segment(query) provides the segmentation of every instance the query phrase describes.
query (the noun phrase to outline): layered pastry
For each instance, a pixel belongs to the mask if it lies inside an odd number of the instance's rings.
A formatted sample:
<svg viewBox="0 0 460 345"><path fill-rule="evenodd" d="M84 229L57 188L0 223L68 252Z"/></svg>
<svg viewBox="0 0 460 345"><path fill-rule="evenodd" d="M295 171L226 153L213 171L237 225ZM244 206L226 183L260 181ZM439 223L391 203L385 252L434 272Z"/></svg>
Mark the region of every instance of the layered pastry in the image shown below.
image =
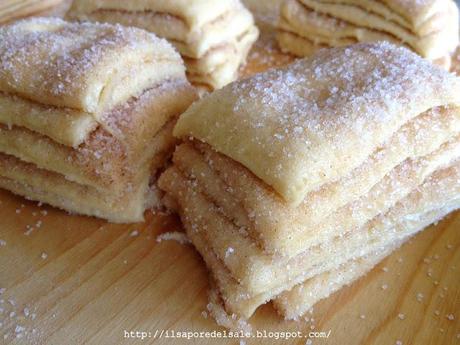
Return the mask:
<svg viewBox="0 0 460 345"><path fill-rule="evenodd" d="M250 48L258 36L258 30L251 14L238 0L222 0L218 1L202 0L179 0L169 1L151 0L147 1L75 0L67 16L71 19L116 23L143 28L169 40L181 54L185 62L188 78L194 84L205 90L210 90L222 87L237 78L238 69L245 61Z"/></svg>
<svg viewBox="0 0 460 345"><path fill-rule="evenodd" d="M306 292L326 280L335 279L338 287L358 277L339 276L343 268L354 264L363 273L406 239L459 206L460 188L460 80L409 50L386 42L378 42L320 51L317 55L294 63L282 69L274 69L231 84L192 105L180 118L174 130L175 135L183 140L173 155L173 165L161 175L158 186L166 191L165 203L180 214L188 235L210 269L219 296L227 312L248 319L259 305L274 299L281 313L290 318L298 316L316 301ZM367 257L380 259L368 262Z"/></svg>
<svg viewBox="0 0 460 345"><path fill-rule="evenodd" d="M63 1L59 0L8 0L0 2L0 23L2 24L16 20L22 18L29 16L36 15L52 9L59 5Z"/></svg>
<svg viewBox="0 0 460 345"><path fill-rule="evenodd" d="M306 56L310 55L319 48L329 47L344 46L360 42L367 42L384 40L403 45L411 49L420 55L437 63L449 69L450 55L455 49L459 40L459 22L458 9L454 1L450 0L409 1L393 0L384 1L368 0L364 1L348 0L285 0L281 7L280 14L278 40L280 47L285 51L298 56Z"/></svg>
<svg viewBox="0 0 460 345"><path fill-rule="evenodd" d="M156 178L170 157L175 144L172 130L177 118L196 98L195 91L186 79L185 68L180 56L168 42L143 30L116 25L87 23L83 24L69 23L59 19L36 18L17 22L9 26L0 27L0 186L29 199L41 201L71 212L105 218L114 222L131 222L143 220L144 209L158 204Z"/></svg>
<svg viewBox="0 0 460 345"><path fill-rule="evenodd" d="M282 293L272 302L279 313L289 320L296 320L310 310L319 301L326 298L343 287L350 284L368 272L378 263L382 260L395 249L399 247L400 242L393 243L367 255L352 259L337 267L329 271L319 274L296 286L290 290ZM402 238L401 242L406 240Z"/></svg>

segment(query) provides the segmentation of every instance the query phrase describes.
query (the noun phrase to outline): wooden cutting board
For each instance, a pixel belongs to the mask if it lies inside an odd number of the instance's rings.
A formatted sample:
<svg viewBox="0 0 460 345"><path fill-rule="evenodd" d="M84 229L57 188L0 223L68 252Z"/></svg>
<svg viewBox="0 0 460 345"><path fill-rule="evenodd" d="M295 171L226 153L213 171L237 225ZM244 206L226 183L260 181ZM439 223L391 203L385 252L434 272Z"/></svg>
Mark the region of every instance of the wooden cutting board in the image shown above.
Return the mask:
<svg viewBox="0 0 460 345"><path fill-rule="evenodd" d="M147 212L144 224L116 225L93 218L69 215L62 211L0 191L0 344L203 344L239 344L237 339L194 338L190 340L165 337L173 332L200 332L225 331L206 315L208 280L204 264L192 246L172 241L157 242L157 236L163 232L182 231L177 217ZM251 320L253 328L273 337L246 340L248 344L308 344L306 337L311 331L329 338L311 338L313 344L399 344L460 344L460 211L418 235L360 280L316 305L312 314L298 322L283 321L269 304L260 308ZM267 34L256 44L242 75L249 75L275 65L284 65L292 59L278 52L271 35ZM275 338L292 331L301 331L303 338L284 340Z"/></svg>

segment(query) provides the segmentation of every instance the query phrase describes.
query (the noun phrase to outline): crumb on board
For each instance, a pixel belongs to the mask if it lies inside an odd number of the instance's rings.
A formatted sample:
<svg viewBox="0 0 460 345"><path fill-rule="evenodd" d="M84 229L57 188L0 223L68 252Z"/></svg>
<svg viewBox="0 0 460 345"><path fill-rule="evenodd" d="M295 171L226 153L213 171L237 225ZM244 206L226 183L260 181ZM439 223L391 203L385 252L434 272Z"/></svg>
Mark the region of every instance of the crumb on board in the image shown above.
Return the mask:
<svg viewBox="0 0 460 345"><path fill-rule="evenodd" d="M25 305L19 301L16 300L15 297L10 295L6 299L7 304L4 298L0 300L1 307L0 308L0 314L3 316L0 319L0 333L2 333L3 340L10 339L22 339L21 344L37 344L37 336L39 336L41 332L36 328L33 322L36 317L36 308ZM2 294L6 292L6 288L1 288L0 293Z"/></svg>
<svg viewBox="0 0 460 345"><path fill-rule="evenodd" d="M167 241L172 240L177 242L183 245L192 243L188 237L185 233L176 231L177 232L166 232L161 234L157 236L156 241L159 243L163 241Z"/></svg>
<svg viewBox="0 0 460 345"><path fill-rule="evenodd" d="M234 248L230 247L228 247L225 253L225 257L227 258L228 257L232 254L234 253Z"/></svg>
<svg viewBox="0 0 460 345"><path fill-rule="evenodd" d="M132 237L137 237L139 235L139 231L138 230L134 230L130 232L129 236Z"/></svg>

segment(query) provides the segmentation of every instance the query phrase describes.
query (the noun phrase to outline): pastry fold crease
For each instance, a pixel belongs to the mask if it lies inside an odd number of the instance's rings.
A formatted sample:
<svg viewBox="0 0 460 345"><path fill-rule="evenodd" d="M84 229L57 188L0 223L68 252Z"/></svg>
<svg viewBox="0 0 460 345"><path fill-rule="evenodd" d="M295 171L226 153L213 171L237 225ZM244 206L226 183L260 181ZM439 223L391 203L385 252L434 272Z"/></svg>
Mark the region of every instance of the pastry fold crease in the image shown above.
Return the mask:
<svg viewBox="0 0 460 345"><path fill-rule="evenodd" d="M197 0L184 2L180 1L173 1L169 3L161 1L127 2L99 1L79 0L74 2L66 17L75 20L85 20L114 23L142 28L168 40L173 44L183 57L188 71L189 80L196 84L203 85L210 89L219 88L236 79L239 66L245 63L249 49L258 37L258 32L251 14L239 1L233 0L219 1L219 5L209 1ZM196 65L202 67L197 70ZM221 60L224 55L226 60Z"/></svg>
<svg viewBox="0 0 460 345"><path fill-rule="evenodd" d="M295 320L304 314L319 301L326 298L343 287L351 284L371 270L375 266L393 251L399 247L406 239L399 241L395 241L382 249L378 251L365 256L350 260L331 270L317 275L296 286L290 290L282 293L273 300L273 304L277 311L286 319Z"/></svg>
<svg viewBox="0 0 460 345"><path fill-rule="evenodd" d="M361 164L376 148L387 140L409 120L434 107L456 103L459 84L457 79L401 47L397 48L389 43L356 45L352 48L321 51L310 59L300 60L284 69L275 69L216 91L215 96L195 103L183 114L173 133L179 137L194 137L209 144L220 152L245 166L278 193L286 202L296 206L300 204L308 193L327 183L335 181Z"/></svg>
<svg viewBox="0 0 460 345"><path fill-rule="evenodd" d="M144 211L149 205L157 171L165 166L175 144L172 132L176 119L196 98L195 92L187 80L182 60L169 43L143 30L107 24L70 23L57 19L36 18L22 21L0 28L0 141L2 187L35 200L40 200L73 212L102 217L117 222L142 221Z"/></svg>
<svg viewBox="0 0 460 345"><path fill-rule="evenodd" d="M328 0L286 0L280 8L279 32L278 41L282 49L299 56L305 56L322 47L343 46L359 42L370 42L382 40L398 43L410 48L422 56L431 60L436 60L450 55L455 49L458 43L458 8L452 0L436 0L409 4L398 0L385 2L369 0L364 1L348 0L344 1Z"/></svg>
<svg viewBox="0 0 460 345"><path fill-rule="evenodd" d="M271 300L286 318L297 318L315 302L362 275L411 236L460 206L460 108L459 79L404 48L383 42L331 49L278 70L272 70L232 84L193 104L178 120L173 133L183 141L175 149L172 165L159 178L159 187L166 192L165 203L179 213L190 238L209 268L219 296L227 312L248 319L258 306ZM326 282L333 282L319 294L314 293L325 286ZM348 275L349 266L357 269Z"/></svg>
<svg viewBox="0 0 460 345"><path fill-rule="evenodd" d="M144 31L120 26L84 23L78 25L70 24L60 20L43 18L20 22L7 27L0 28L1 42L0 54L2 61L0 72L0 91L51 106L70 108L91 113L96 117L104 111L139 95L149 87L167 78L182 76L184 68L180 57L165 40L160 39Z"/></svg>
<svg viewBox="0 0 460 345"><path fill-rule="evenodd" d="M250 245L252 252L241 246L226 247L223 261L221 254L213 248L211 237L222 236L227 241L239 234L241 229L228 222L218 209L201 194L192 189L194 181L188 181L174 168L168 169L160 179L160 187L167 190L168 194L176 201L189 237L203 257L213 276L216 281L227 311L248 318L253 314L257 307L273 299L278 295L319 274L333 269L349 260L369 254L394 241L400 241L443 217L460 206L458 179L460 168L458 161L454 166L438 171L428 178L425 183L419 186L388 210L359 227L352 228L345 234L336 236L287 261L262 254L264 266L252 266L252 274L259 274L261 285L257 292L242 284L230 269L230 261L244 258L249 255L256 263L258 259L256 244ZM211 228L216 229L212 232L207 231ZM442 210L436 213L439 206ZM428 217L422 217L426 212ZM402 222L398 225L400 217Z"/></svg>

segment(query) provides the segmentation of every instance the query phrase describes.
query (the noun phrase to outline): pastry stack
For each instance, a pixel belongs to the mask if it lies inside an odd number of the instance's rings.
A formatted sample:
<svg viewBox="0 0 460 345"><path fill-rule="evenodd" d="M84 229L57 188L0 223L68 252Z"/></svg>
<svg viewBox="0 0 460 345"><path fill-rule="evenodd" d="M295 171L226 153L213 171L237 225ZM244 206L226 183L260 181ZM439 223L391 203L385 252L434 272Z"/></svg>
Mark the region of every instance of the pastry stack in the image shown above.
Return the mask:
<svg viewBox="0 0 460 345"><path fill-rule="evenodd" d="M190 81L202 90L210 90L217 89L236 79L238 75L238 69L245 61L250 48L258 36L258 30L251 14L242 4L239 0L177 0L171 1L151 0L147 1L75 0L67 16L74 20L85 20L114 23L130 26L140 27L168 40L173 44L183 57L187 70L187 75Z"/></svg>
<svg viewBox="0 0 460 345"><path fill-rule="evenodd" d="M180 214L188 235L210 269L219 296L231 320L250 317L259 305L271 300L285 318L297 318L320 299L363 274L412 235L460 206L460 80L407 49L383 41L321 51L316 55L281 69L273 69L248 79L233 83L195 103L181 116L173 133L183 140L174 153L173 165L160 176L159 186L166 191L165 202Z"/></svg>
<svg viewBox="0 0 460 345"><path fill-rule="evenodd" d="M22 18L33 15L37 15L37 13L42 13L48 10L50 10L58 6L62 3L62 0L7 0L0 2L0 23L3 24Z"/></svg>
<svg viewBox="0 0 460 345"><path fill-rule="evenodd" d="M71 212L105 218L114 222L130 222L143 220L144 209L159 203L155 184L156 178L167 162L174 148L175 142L172 132L176 119L196 98L195 91L186 78L184 65L179 55L169 43L143 30L116 25L87 23L83 24L69 23L59 19L36 18L17 22L9 26L0 27L0 186L27 198L44 202Z"/></svg>
<svg viewBox="0 0 460 345"><path fill-rule="evenodd" d="M455 49L459 40L459 25L458 8L453 0L404 1L398 0L379 1L375 0L358 1L354 0L285 0L281 7L279 25L278 42L283 50L298 56L306 56L310 55L319 48L329 47L344 46L360 42L367 42L383 40L404 45L424 57L431 60L449 69L450 55Z"/></svg>

